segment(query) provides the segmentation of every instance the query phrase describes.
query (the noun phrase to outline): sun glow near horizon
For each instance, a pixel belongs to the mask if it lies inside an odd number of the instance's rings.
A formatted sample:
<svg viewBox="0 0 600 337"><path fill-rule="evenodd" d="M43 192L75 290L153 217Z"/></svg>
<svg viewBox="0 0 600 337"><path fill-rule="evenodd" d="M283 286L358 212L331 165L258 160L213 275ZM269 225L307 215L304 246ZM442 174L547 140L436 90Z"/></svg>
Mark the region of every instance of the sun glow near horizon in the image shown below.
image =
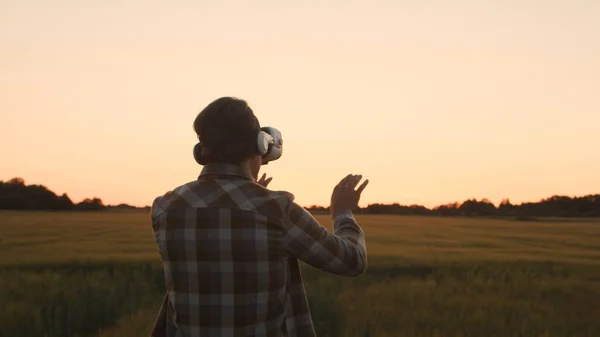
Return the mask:
<svg viewBox="0 0 600 337"><path fill-rule="evenodd" d="M327 205L334 185L347 173L360 173L370 180L360 204L381 203L421 204L428 207L473 198L487 198L497 204L505 197L515 202L534 201L557 194L573 196L600 192L600 95L600 3L592 1L532 1L485 3L474 1L386 1L360 2L310 1L294 4L266 0L252 4L241 1L204 2L129 1L122 3L82 3L70 0L50 2L30 1L0 1L0 120L0 181L20 176L28 183L43 184L55 192L68 194L74 201L96 196L109 204L149 205L156 196L196 178L201 169L192 158L195 139L191 124L199 111L218 96L235 96L247 100L261 122L281 129L285 142L284 156L261 170L274 178L270 188L291 191L302 205Z"/></svg>

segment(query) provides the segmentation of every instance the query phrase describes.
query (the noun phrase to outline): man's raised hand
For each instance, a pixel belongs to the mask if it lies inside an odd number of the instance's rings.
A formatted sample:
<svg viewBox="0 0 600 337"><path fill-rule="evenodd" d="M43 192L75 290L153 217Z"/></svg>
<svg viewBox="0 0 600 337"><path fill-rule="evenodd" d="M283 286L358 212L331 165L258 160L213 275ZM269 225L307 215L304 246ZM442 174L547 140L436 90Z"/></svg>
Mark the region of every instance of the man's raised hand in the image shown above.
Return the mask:
<svg viewBox="0 0 600 337"><path fill-rule="evenodd" d="M266 174L265 172L257 182L260 185L266 188L271 181L272 181L272 177L267 178Z"/></svg>
<svg viewBox="0 0 600 337"><path fill-rule="evenodd" d="M362 175L354 175L350 174L342 179L335 187L332 194L330 208L332 217L335 217L339 213L356 209L362 192L368 184L370 180L366 179L357 189L355 189L362 178Z"/></svg>

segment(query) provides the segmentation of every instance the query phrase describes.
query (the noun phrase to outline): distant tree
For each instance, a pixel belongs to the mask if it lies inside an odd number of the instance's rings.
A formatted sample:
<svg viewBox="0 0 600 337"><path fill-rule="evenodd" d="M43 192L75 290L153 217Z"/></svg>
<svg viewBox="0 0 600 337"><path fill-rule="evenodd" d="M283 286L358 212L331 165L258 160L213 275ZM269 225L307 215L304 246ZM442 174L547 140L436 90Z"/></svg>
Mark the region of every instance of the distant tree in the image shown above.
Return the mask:
<svg viewBox="0 0 600 337"><path fill-rule="evenodd" d="M75 205L75 209L80 210L91 210L89 211L96 210L105 210L106 208L101 199L97 198L93 198L91 199L87 198Z"/></svg>
<svg viewBox="0 0 600 337"><path fill-rule="evenodd" d="M66 193L63 193L59 198L59 203L60 209L72 209L73 207L73 203Z"/></svg>
<svg viewBox="0 0 600 337"><path fill-rule="evenodd" d="M25 183L24 179L19 177L15 177L8 181L7 184L17 186L24 186L25 184Z"/></svg>
<svg viewBox="0 0 600 337"><path fill-rule="evenodd" d="M460 205L457 202L438 206L434 208L434 212L437 214L445 216L455 216L460 215L459 209Z"/></svg>
<svg viewBox="0 0 600 337"><path fill-rule="evenodd" d="M460 205L458 209L461 215L474 216L489 216L495 214L496 208L489 200L485 199L478 201L475 199L469 199L464 202Z"/></svg>
<svg viewBox="0 0 600 337"><path fill-rule="evenodd" d="M325 214L329 212L329 207L324 207L316 205L312 205L306 208L309 212L310 212L314 214Z"/></svg>
<svg viewBox="0 0 600 337"><path fill-rule="evenodd" d="M414 204L409 206L410 214L421 215L426 215L431 213L431 209L430 211L427 207L420 205L419 205Z"/></svg>
<svg viewBox="0 0 600 337"><path fill-rule="evenodd" d="M510 215L514 215L515 210L515 206L511 203L509 199L503 199L500 204L497 210L498 211L498 215L508 216Z"/></svg>
<svg viewBox="0 0 600 337"><path fill-rule="evenodd" d="M22 178L14 178L5 183L0 182L0 209L13 209L36 210L61 210L68 209L73 205L68 198L60 197L42 185L26 185Z"/></svg>

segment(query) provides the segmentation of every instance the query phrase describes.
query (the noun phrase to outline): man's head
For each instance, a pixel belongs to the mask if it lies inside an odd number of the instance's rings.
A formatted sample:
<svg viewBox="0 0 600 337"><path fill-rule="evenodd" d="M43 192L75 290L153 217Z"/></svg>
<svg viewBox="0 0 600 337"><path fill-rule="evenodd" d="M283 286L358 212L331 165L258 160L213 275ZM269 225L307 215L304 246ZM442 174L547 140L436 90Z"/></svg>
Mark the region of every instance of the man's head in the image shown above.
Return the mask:
<svg viewBox="0 0 600 337"><path fill-rule="evenodd" d="M257 179L261 164L261 158L257 148L257 135L260 130L260 123L246 101L231 97L222 97L212 102L201 111L194 121L194 129L201 145L195 148L195 156L202 159L204 164L219 163L238 165L249 171L255 179Z"/></svg>

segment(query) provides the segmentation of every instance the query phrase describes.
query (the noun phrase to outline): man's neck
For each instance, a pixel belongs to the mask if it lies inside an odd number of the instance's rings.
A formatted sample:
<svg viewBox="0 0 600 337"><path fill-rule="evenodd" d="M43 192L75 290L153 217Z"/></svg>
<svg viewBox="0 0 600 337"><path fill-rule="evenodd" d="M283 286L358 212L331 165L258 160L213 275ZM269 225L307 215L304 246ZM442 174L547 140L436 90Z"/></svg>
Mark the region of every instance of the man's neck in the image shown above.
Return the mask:
<svg viewBox="0 0 600 337"><path fill-rule="evenodd" d="M246 165L225 164L219 163L205 165L200 175L225 175L236 176L251 180L256 182L257 178L252 175L250 170L248 166Z"/></svg>
<svg viewBox="0 0 600 337"><path fill-rule="evenodd" d="M244 171L248 176L252 177L255 182L256 182L258 178L252 174L252 169L251 171L250 164L246 161L244 162L243 162L239 165L240 169Z"/></svg>

